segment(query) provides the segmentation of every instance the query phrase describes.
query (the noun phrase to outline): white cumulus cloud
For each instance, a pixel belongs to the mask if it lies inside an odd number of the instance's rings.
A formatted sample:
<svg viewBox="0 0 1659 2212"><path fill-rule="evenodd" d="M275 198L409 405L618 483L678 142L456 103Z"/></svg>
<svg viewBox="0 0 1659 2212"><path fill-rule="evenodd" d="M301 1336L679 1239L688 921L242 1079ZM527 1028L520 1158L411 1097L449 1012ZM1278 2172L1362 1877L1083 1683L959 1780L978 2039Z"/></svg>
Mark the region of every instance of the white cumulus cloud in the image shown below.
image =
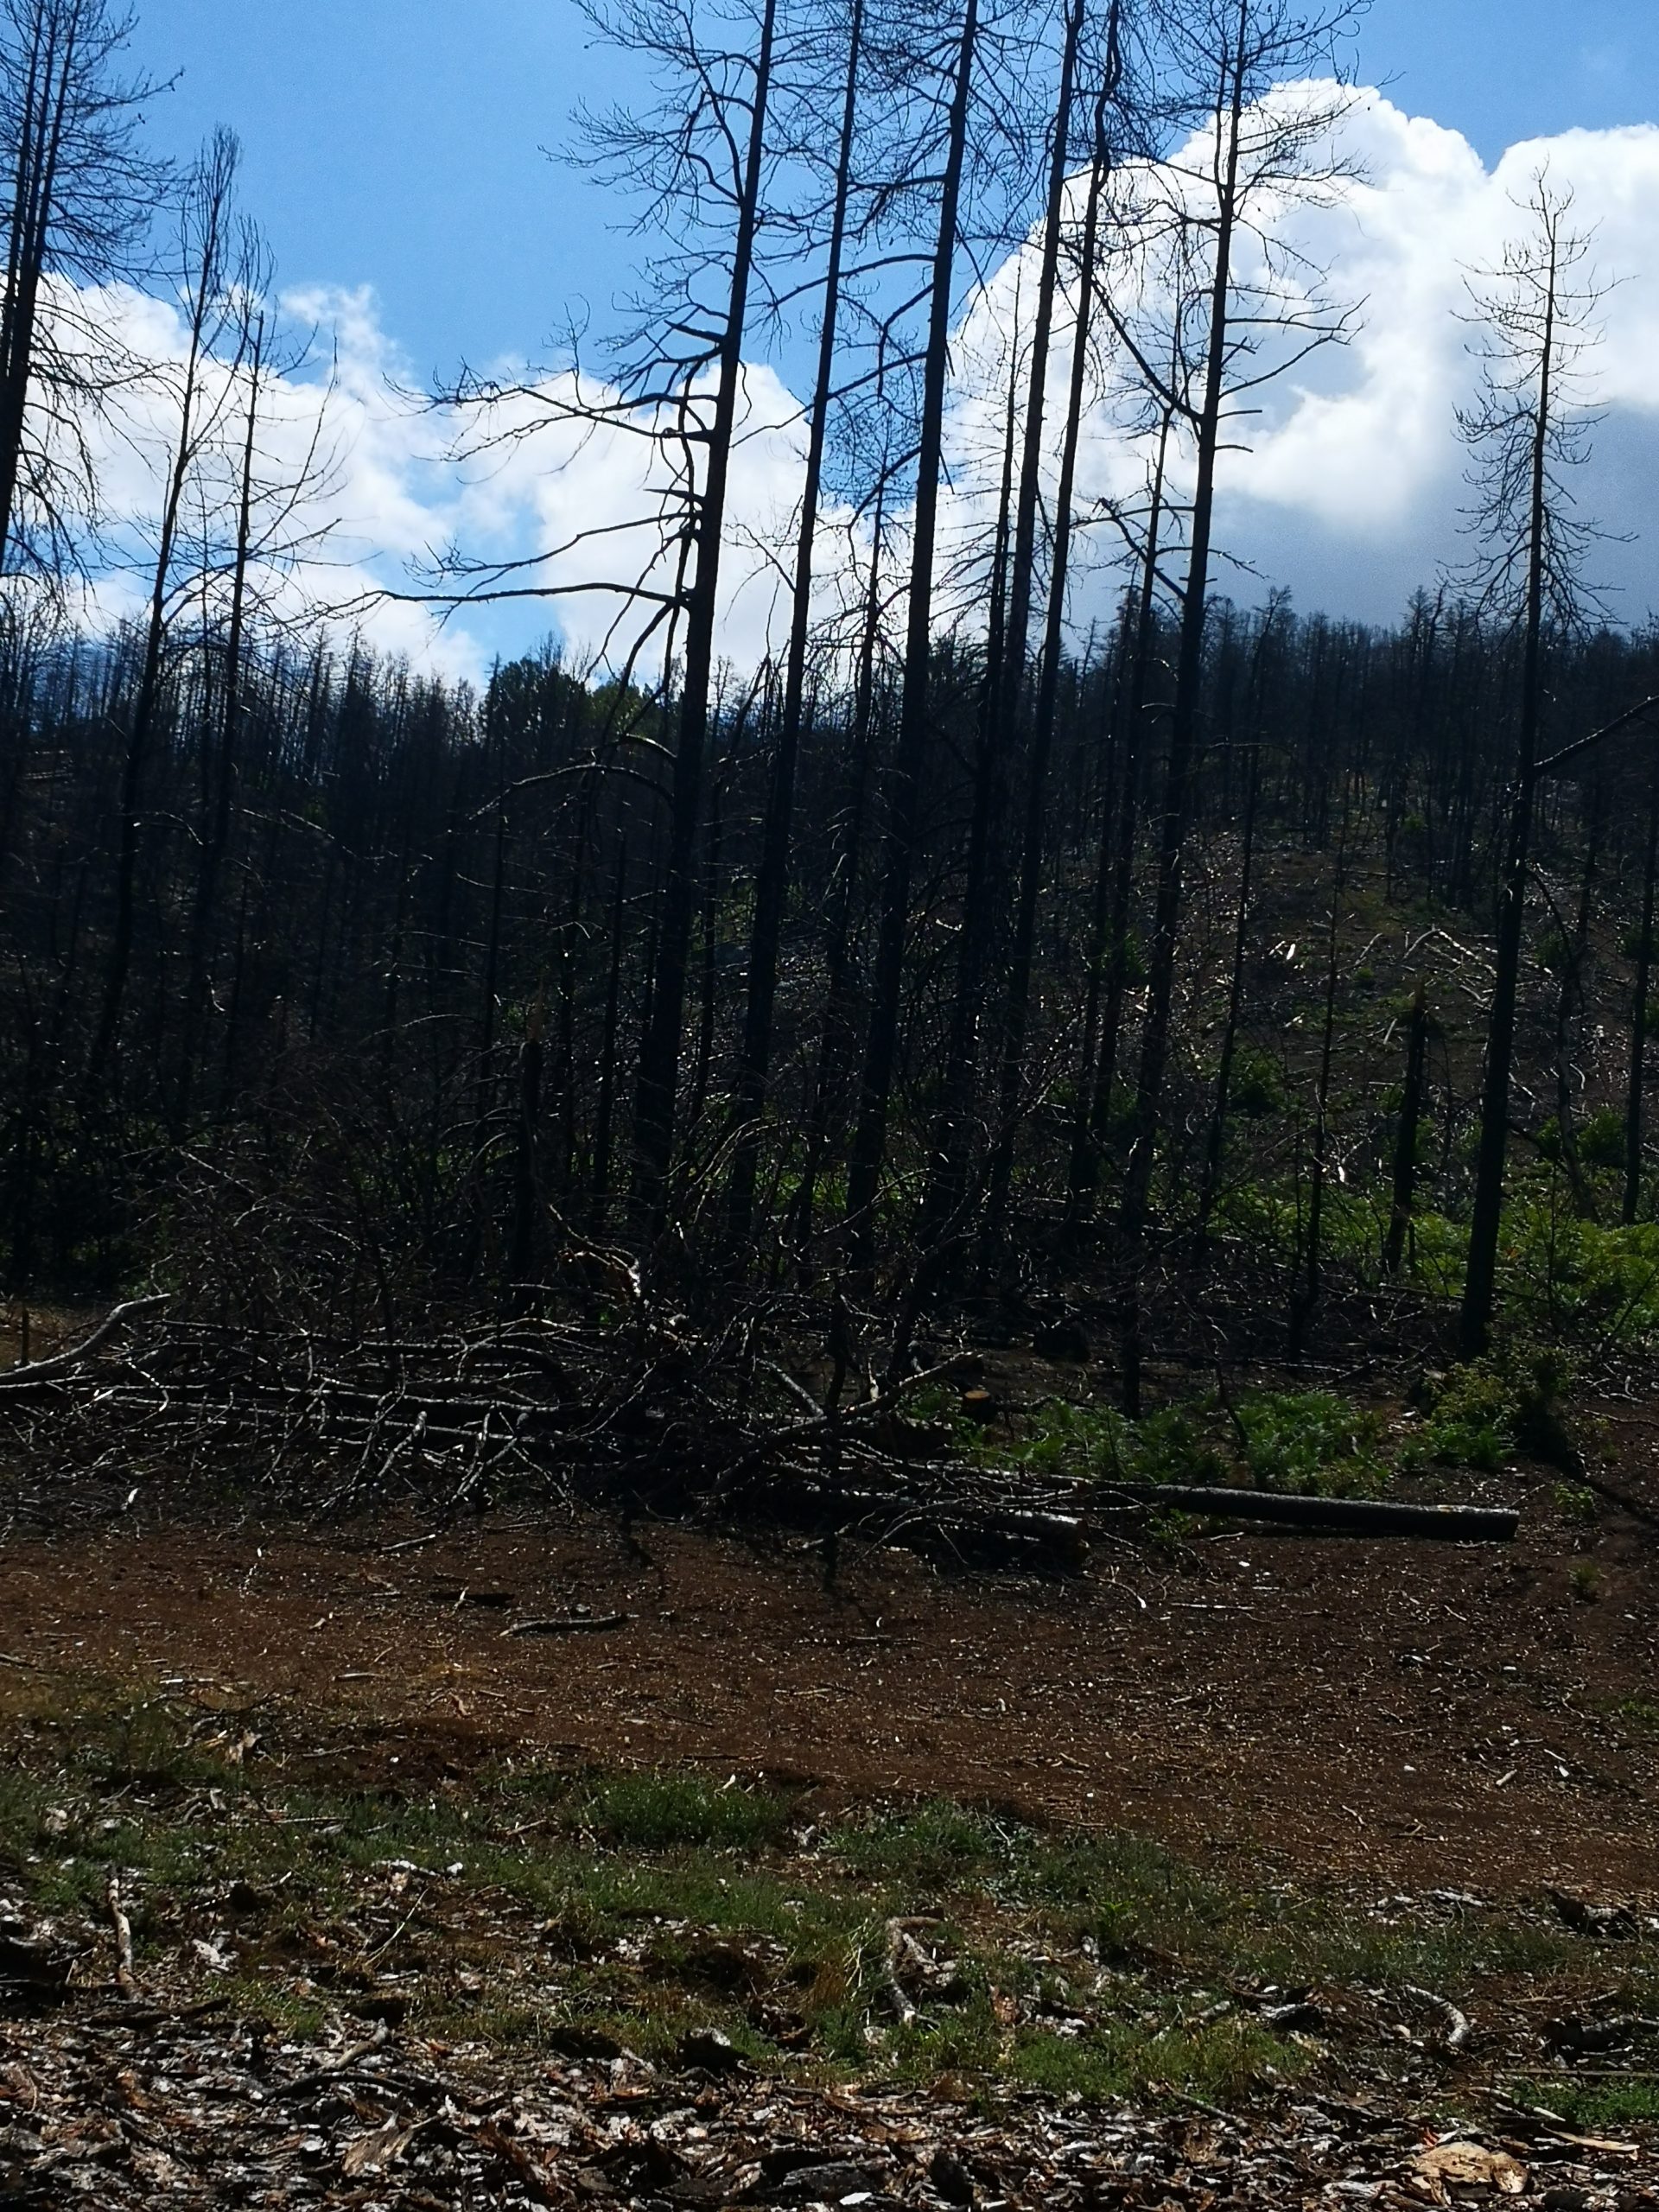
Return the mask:
<svg viewBox="0 0 1659 2212"><path fill-rule="evenodd" d="M1335 203L1286 211L1285 239L1328 272L1331 295L1357 306L1348 344L1315 354L1268 389L1221 467L1218 542L1260 576L1234 575L1238 597L1287 584L1305 609L1387 620L1459 550L1465 461L1454 415L1474 391L1467 283L1526 223L1521 207L1540 170L1574 195L1574 225L1594 233L1593 263L1608 288L1602 341L1587 365L1604 416L1579 490L1583 510L1631 540L1604 546L1599 567L1621 619L1639 621L1659 600L1659 547L1640 533L1659 488L1659 127L1573 131L1514 146L1490 170L1462 136L1367 90L1357 95L1340 128L1341 150L1361 172ZM286 296L287 323L315 332L308 362L276 380L262 435L263 460L273 478L300 467L323 409L327 480L296 525L329 531L266 581L276 612L297 615L309 601L352 610L339 620L419 665L476 682L495 652L556 631L576 656L624 653L639 619L607 587L643 574L659 590L672 585L649 519L670 480L670 454L621 417L582 433L569 418L575 379L565 371L525 385L485 421L422 403L370 290L311 289ZM804 441L800 407L773 366L749 366L722 572L722 651L742 668L781 639ZM1029 302L1030 247L995 272L968 308L957 349L957 480L947 498L942 545L957 551L985 515L989 459L1001 446L1001 400L994 384L1018 287ZM141 601L143 530L154 516L171 417L160 385L137 388L94 435L105 494L128 557L97 585L95 612L127 613ZM376 585L418 591L443 548L501 568L501 584L589 588L493 613L374 597ZM1141 477L1146 442L1124 429L1121 403L1099 398L1077 472L1080 502L1128 492ZM93 302L138 354L176 368L185 334L169 306L114 289ZM1081 547L1073 614L1080 627L1107 604L1110 536L1101 530ZM853 532L822 532L824 606L847 601ZM1061 319L1050 385L1051 422L1062 409L1070 338ZM536 568L506 566L560 545L569 550Z"/></svg>
<svg viewBox="0 0 1659 2212"><path fill-rule="evenodd" d="M1572 226L1592 234L1592 262L1607 292L1599 315L1604 338L1586 359L1589 390L1606 417L1592 438L1592 460L1574 486L1582 511L1618 533L1631 530L1659 490L1659 275L1651 258L1659 228L1659 128L1578 130L1512 146L1491 170L1460 135L1366 91L1356 99L1341 135L1363 170L1337 207L1299 211L1293 219L1297 244L1330 273L1332 293L1358 304L1351 339L1263 394L1263 415L1248 434L1249 449L1224 460L1218 519L1223 541L1273 582L1290 585L1303 607L1381 620L1396 614L1407 593L1468 550L1459 533L1467 457L1455 434L1456 410L1473 397L1477 375L1470 288L1528 226L1525 204L1539 174L1573 195ZM1637 532L1632 543L1604 546L1596 571L1616 588L1618 617L1639 621L1659 599L1659 545Z"/></svg>

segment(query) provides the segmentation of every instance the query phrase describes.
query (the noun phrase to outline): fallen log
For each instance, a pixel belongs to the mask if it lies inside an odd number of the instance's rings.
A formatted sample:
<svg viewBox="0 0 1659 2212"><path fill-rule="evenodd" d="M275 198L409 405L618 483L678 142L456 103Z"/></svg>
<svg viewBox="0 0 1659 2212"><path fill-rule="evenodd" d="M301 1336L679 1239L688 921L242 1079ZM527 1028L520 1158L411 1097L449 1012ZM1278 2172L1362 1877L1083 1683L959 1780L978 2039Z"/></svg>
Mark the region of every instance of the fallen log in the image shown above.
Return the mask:
<svg viewBox="0 0 1659 2212"><path fill-rule="evenodd" d="M1147 1484L1104 1484L1094 1494L1096 1503L1151 1506L1202 1516L1280 1524L1319 1533L1464 1542L1506 1542L1515 1541L1520 1519L1516 1510L1456 1505L1437 1505L1283 1494L1258 1490Z"/></svg>

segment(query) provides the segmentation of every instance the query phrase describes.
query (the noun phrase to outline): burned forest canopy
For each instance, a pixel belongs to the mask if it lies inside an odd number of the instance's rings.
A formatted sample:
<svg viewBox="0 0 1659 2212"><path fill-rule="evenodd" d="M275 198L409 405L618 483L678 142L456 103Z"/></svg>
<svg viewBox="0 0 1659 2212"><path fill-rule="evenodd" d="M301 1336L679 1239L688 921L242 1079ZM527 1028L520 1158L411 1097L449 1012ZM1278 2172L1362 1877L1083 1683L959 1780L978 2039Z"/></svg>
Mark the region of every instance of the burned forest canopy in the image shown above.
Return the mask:
<svg viewBox="0 0 1659 2212"><path fill-rule="evenodd" d="M1647 1097L1659 804L1659 636L1604 617L1569 481L1592 432L1594 287L1567 196L1541 178L1500 264L1471 286L1483 388L1459 423L1471 474L1466 560L1383 628L1224 596L1214 499L1260 386L1357 327L1336 270L1280 264L1263 206L1340 194L1345 10L1299 16L1278 0L1099 0L931 11L761 0L672 19L618 0L594 18L652 90L637 114L590 119L586 158L655 208L664 251L602 372L512 390L470 377L443 398L477 454L601 430L646 448L655 502L628 536L607 658L549 646L468 689L374 649L374 597L324 604L328 435L276 437L296 360L226 132L185 175L150 162L118 19L100 0L3 0L9 266L0 340L0 1271L22 1311L167 1292L179 1327L395 1348L573 1315L601 1337L649 1309L753 1382L772 1323L814 1347L796 1419L937 1363L969 1319L1107 1365L1125 1415L1167 1374L1383 1358L1421 1368L1524 1338L1603 1363L1638 1355L1659 1325L1659 1160ZM803 315L812 335L797 506L768 549L779 614L754 664L734 664L721 569L755 553L728 496L747 436L746 364ZM447 607L543 595L553 623L580 604L555 549L492 569L459 550L400 592ZM149 286L180 318L181 355L139 363L77 315L97 285ZM123 526L88 432L146 388L153 502ZM1021 259L1018 330L974 353L961 321L991 247ZM1087 449L1109 417L1145 484L1103 499ZM86 624L80 584L122 571L135 612L114 631ZM994 434L963 449L963 377Z"/></svg>
<svg viewBox="0 0 1659 2212"><path fill-rule="evenodd" d="M874 685L867 745L849 742L859 701L820 697L803 733L770 1092L747 1237L734 1239L729 1205L753 898L775 735L765 698L716 715L686 992L689 1029L665 1230L653 1244L629 1185L639 1043L657 984L671 715L644 695L584 686L550 658L502 668L480 700L371 660L281 652L248 664L229 762L205 658L177 671L151 772L119 1038L101 1068L92 1062L116 920L108 828L136 646L62 644L29 653L13 671L7 791L6 1261L13 1295L96 1301L147 1281L183 1293L207 1319L410 1333L435 1310L523 1313L549 1300L626 1307L630 1255L716 1313L787 1291L824 1300L867 1254L875 1294L916 1310L990 1282L1121 1284L1120 1198L1134 1128L1160 759L1155 711L1127 790L1122 736L1134 642L1066 664L1050 771L1027 1069L1006 1117L996 1090L1008 915L996 905L960 1102L944 1093L958 1000L980 657L941 646L931 669L942 735L923 787L887 1177L868 1222L849 1219L846 1190L883 879L878 779L898 673ZM1203 724L1147 1270L1172 1308L1159 1323L1206 1357L1211 1325L1242 1355L1353 1328L1355 1300L1442 1310L1459 1294L1475 1168L1517 655L1469 617L1419 613L1393 634L1217 608L1207 627ZM1641 1090L1655 784L1649 745L1611 740L1541 787L1522 972L1501 1299L1530 1332L1572 1327L1614 1349L1647 1327L1654 1177ZM1556 658L1549 743L1659 686L1655 644L1605 636ZM1130 906L1120 938L1100 916L1101 860L1129 859ZM216 895L200 898L219 776L236 779ZM961 1149L959 1190L942 1197L942 1124ZM1172 640L1155 629L1149 654L1161 678Z"/></svg>

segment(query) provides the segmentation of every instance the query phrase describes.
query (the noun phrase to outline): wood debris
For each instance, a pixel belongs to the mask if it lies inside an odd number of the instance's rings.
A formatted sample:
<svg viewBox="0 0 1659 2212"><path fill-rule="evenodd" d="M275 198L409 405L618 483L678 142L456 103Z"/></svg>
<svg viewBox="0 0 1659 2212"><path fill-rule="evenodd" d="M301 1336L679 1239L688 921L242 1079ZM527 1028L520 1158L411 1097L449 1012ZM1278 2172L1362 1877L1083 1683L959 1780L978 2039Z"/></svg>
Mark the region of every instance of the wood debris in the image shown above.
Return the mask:
<svg viewBox="0 0 1659 2212"><path fill-rule="evenodd" d="M481 2047L386 2032L366 2045L334 2028L325 2059L255 2024L181 2012L128 2021L80 2010L41 2024L0 2019L0 2202L22 2209L80 2203L100 2208L336 2205L483 2212L527 2203L559 2207L830 2206L1112 2212L1286 2212L1287 2208L1497 2202L1510 2195L1599 2212L1653 2212L1659 2197L1633 2146L1536 2132L1529 2143L1466 2133L1425 2145L1417 2116L1376 2103L1286 2095L1273 2111L1242 2114L1054 2101L1014 2092L971 2101L944 2078L930 2088L811 2088L711 2061L700 2043L660 2069L626 2052L609 2060L501 2061Z"/></svg>

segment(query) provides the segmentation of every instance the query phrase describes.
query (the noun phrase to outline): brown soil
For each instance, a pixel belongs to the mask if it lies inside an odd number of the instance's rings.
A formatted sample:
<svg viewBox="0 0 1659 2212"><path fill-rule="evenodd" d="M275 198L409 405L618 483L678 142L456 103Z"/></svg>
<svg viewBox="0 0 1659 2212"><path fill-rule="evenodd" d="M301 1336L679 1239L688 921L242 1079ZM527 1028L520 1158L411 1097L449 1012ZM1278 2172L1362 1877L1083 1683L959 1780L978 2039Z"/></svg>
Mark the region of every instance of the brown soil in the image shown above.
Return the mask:
<svg viewBox="0 0 1659 2212"><path fill-rule="evenodd" d="M1517 1890L1549 1884L1630 1897L1659 1893L1658 1536L1611 1511L1586 1545L1595 1594L1574 1591L1573 1548L1541 1478L1523 1495L1523 1540L1513 1548L1473 1549L1230 1535L1199 1542L1179 1564L1131 1550L1098 1554L1084 1577L1053 1583L944 1576L901 1553L856 1554L830 1596L812 1551L768 1552L665 1528L645 1531L646 1559L596 1517L473 1525L400 1550L398 1529L338 1534L133 1527L8 1545L0 1553L0 1645L11 1664L141 1688L178 1678L238 1703L269 1701L317 1711L346 1722L359 1775L413 1779L497 1757L696 1765L801 1778L834 1795L937 1794L1065 1821L1127 1827L1225 1863L1260 1859L1302 1877ZM515 1623L575 1618L581 1608L620 1627L517 1636ZM1644 1450L1619 1478L1652 1496Z"/></svg>

